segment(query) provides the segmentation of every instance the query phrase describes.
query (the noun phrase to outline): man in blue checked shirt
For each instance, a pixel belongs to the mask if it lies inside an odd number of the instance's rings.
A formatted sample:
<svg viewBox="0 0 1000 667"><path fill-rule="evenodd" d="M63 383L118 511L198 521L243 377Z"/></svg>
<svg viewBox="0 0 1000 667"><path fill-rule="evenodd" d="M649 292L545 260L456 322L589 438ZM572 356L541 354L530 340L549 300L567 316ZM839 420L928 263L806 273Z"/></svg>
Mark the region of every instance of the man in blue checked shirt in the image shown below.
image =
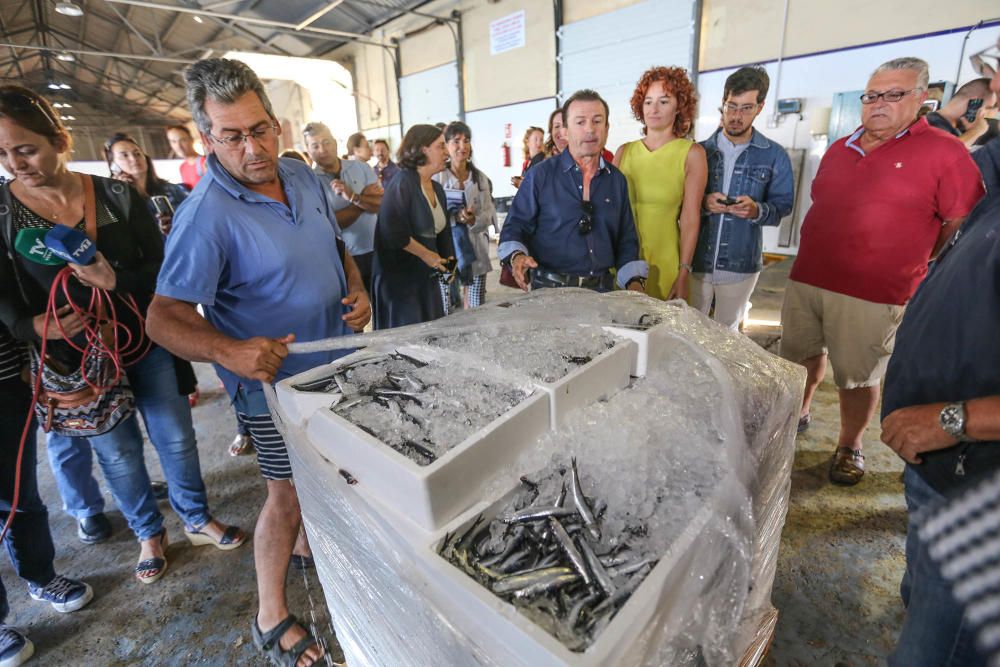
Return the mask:
<svg viewBox="0 0 1000 667"><path fill-rule="evenodd" d="M579 287L608 292L616 286L642 292L648 272L647 263L640 259L638 237L629 201L626 179L621 172L600 156L608 134L608 105L595 91L580 90L567 99L562 109L563 120L568 130L568 147L560 155L544 161L527 172L509 211L501 232L498 254L504 264L510 266L516 283L524 290L546 287Z"/></svg>

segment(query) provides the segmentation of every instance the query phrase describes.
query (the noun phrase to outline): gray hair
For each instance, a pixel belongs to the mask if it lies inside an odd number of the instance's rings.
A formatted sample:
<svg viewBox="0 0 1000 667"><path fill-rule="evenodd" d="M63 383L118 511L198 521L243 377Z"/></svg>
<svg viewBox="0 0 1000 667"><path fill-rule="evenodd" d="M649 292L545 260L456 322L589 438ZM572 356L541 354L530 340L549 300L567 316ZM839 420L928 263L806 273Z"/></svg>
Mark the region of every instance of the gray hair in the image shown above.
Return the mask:
<svg viewBox="0 0 1000 667"><path fill-rule="evenodd" d="M212 58L197 61L185 69L184 74L188 104L195 122L199 130L207 134L211 132L212 122L205 110L205 104L208 99L223 104L232 104L245 94L252 92L257 95L268 115L274 120L273 110L262 83L250 67L241 61L221 58Z"/></svg>
<svg viewBox="0 0 1000 667"><path fill-rule="evenodd" d="M902 70L914 70L917 74L917 88L924 91L928 90L929 82L929 70L927 62L921 59L914 57L904 57L891 60L880 65L872 74L873 77L884 72Z"/></svg>
<svg viewBox="0 0 1000 667"><path fill-rule="evenodd" d="M304 125L302 132L303 136L320 134L326 132L332 135L327 125L324 123L318 121L314 121Z"/></svg>

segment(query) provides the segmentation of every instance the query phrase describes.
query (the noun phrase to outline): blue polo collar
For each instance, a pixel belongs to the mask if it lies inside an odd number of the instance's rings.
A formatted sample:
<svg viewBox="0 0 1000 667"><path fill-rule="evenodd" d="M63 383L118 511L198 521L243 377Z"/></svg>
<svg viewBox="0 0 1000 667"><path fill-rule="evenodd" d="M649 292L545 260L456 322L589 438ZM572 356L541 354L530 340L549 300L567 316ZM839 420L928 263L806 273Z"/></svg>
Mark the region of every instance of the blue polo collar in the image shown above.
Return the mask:
<svg viewBox="0 0 1000 667"><path fill-rule="evenodd" d="M558 157L560 170L566 172L577 166L577 165L568 148L560 153ZM599 163L598 172L611 173L603 156L599 156Z"/></svg>
<svg viewBox="0 0 1000 667"><path fill-rule="evenodd" d="M213 153L207 157L207 169L206 176L209 177L233 198L256 203L275 203L275 200L255 192L237 181L221 164ZM287 197L293 188L294 179L289 169L284 166L279 157L277 167L279 179Z"/></svg>

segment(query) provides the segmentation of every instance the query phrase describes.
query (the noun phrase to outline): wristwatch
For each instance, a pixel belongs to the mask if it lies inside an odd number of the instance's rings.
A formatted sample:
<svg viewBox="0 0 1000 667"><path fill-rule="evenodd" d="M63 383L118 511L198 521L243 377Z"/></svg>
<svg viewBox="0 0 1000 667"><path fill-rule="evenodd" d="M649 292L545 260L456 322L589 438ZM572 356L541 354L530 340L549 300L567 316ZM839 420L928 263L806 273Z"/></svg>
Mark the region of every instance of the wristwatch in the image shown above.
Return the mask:
<svg viewBox="0 0 1000 667"><path fill-rule="evenodd" d="M350 198L350 203L355 206L360 208L361 206L361 197L356 193Z"/></svg>
<svg viewBox="0 0 1000 667"><path fill-rule="evenodd" d="M645 289L646 279L640 276L638 276L629 280L625 285L626 289L634 282L639 282L640 286L643 290Z"/></svg>
<svg viewBox="0 0 1000 667"><path fill-rule="evenodd" d="M965 431L966 425L966 413L965 402L955 402L947 405L941 410L939 420L942 429L948 434L960 441L966 441L970 440Z"/></svg>

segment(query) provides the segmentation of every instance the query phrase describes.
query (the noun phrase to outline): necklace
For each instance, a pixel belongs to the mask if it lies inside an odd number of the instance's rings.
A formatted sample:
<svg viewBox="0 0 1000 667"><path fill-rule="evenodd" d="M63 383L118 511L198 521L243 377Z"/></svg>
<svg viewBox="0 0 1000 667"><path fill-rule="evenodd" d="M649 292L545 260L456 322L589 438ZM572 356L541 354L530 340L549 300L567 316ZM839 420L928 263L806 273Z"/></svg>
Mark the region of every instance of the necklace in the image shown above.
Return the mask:
<svg viewBox="0 0 1000 667"><path fill-rule="evenodd" d="M71 185L67 194L66 204L58 208L46 199L31 192L31 188L23 187L17 188L21 191L19 197L29 208L38 210L47 209L49 213L46 218L53 221L57 221L61 218L66 218L67 215L61 215L60 210L64 211L68 214L74 213L74 202L81 193L75 192ZM76 179L76 184L80 184L79 179Z"/></svg>

